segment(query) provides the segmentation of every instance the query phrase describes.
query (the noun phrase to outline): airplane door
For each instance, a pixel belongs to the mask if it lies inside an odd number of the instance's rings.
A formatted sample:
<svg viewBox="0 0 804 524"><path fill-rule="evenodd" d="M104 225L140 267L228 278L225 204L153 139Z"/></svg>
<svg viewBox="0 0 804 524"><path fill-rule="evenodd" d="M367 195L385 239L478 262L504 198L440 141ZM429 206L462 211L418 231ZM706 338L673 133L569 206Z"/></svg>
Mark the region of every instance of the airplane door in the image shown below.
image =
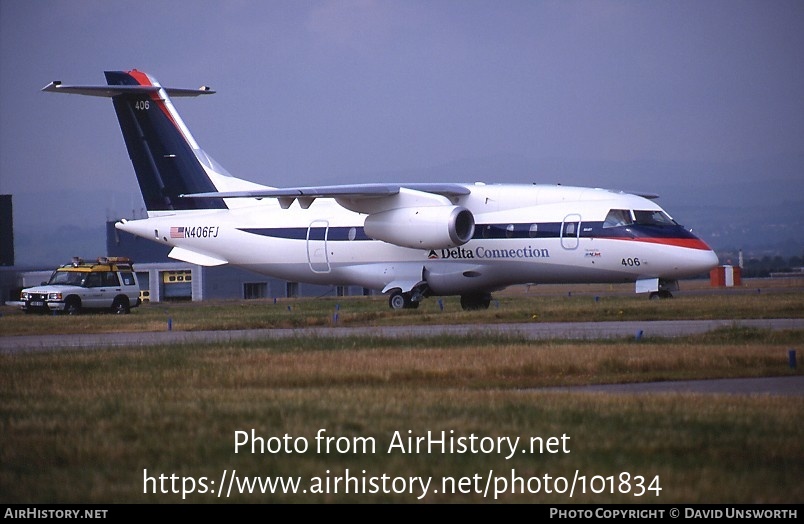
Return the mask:
<svg viewBox="0 0 804 524"><path fill-rule="evenodd" d="M317 220L312 222L308 228L307 237L307 248L308 260L311 271L315 273L328 273L330 270L327 248L328 221L322 220Z"/></svg>
<svg viewBox="0 0 804 524"><path fill-rule="evenodd" d="M579 243L581 215L577 214L568 214L562 222L560 235L561 239L561 244L564 249L571 250L577 249Z"/></svg>

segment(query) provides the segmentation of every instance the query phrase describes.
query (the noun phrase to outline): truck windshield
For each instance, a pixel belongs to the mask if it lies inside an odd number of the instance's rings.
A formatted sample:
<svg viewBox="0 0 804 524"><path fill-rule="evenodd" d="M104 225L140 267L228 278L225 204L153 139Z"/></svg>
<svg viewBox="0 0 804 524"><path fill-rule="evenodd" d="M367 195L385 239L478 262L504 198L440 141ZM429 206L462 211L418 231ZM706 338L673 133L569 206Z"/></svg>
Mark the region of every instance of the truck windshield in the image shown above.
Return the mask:
<svg viewBox="0 0 804 524"><path fill-rule="evenodd" d="M87 273L70 271L57 271L53 273L48 284L72 285L77 286L81 286Z"/></svg>

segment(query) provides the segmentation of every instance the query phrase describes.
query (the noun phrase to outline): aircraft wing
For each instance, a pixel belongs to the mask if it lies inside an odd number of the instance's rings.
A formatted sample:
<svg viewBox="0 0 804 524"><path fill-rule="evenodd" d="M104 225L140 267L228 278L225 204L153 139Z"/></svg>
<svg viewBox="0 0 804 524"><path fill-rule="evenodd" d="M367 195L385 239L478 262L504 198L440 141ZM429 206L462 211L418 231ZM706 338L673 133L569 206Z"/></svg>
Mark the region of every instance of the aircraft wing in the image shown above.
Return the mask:
<svg viewBox="0 0 804 524"><path fill-rule="evenodd" d="M302 208L308 208L316 198L334 198L342 206L355 212L368 213L409 205L422 205L429 206L450 204L449 197L468 195L472 191L464 185L445 183L430 183L392 184L375 183L363 184L262 189L243 191L197 193L180 195L184 198L277 198L282 208L286 209L297 199Z"/></svg>

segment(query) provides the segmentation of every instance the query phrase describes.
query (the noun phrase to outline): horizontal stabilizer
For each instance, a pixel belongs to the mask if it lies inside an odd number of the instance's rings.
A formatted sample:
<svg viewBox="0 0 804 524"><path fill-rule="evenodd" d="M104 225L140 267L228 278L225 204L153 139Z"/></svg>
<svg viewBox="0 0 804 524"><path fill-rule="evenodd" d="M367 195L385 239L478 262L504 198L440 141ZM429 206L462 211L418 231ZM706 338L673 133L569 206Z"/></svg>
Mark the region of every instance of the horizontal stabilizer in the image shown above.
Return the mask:
<svg viewBox="0 0 804 524"><path fill-rule="evenodd" d="M90 96L107 97L111 97L128 94L138 94L155 93L162 89L164 89L169 96L176 97L193 97L206 94L213 94L216 92L205 86L197 89L176 88L162 88L158 86L148 85L119 85L115 86L105 85L89 85L85 86L75 85L67 85L63 84L59 81L54 81L43 88L42 91L51 92L59 92L71 94L78 94Z"/></svg>

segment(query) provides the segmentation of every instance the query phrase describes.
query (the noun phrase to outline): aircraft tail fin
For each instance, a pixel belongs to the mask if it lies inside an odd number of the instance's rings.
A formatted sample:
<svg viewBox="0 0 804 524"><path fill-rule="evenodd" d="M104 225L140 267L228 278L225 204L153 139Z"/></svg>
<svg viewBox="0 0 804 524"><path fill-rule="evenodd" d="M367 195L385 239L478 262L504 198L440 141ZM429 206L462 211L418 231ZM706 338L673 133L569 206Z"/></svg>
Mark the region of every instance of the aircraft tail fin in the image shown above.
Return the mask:
<svg viewBox="0 0 804 524"><path fill-rule="evenodd" d="M233 178L200 148L173 106L169 96L194 96L215 93L204 86L197 90L189 89L164 88L150 75L135 69L130 71L105 71L108 86L71 86L54 81L42 90L111 98L149 215L183 210L222 209L228 207L223 198L194 199L180 198L182 194L212 192L237 187L239 182L250 188L253 184ZM231 179L223 187L219 187L223 178Z"/></svg>

